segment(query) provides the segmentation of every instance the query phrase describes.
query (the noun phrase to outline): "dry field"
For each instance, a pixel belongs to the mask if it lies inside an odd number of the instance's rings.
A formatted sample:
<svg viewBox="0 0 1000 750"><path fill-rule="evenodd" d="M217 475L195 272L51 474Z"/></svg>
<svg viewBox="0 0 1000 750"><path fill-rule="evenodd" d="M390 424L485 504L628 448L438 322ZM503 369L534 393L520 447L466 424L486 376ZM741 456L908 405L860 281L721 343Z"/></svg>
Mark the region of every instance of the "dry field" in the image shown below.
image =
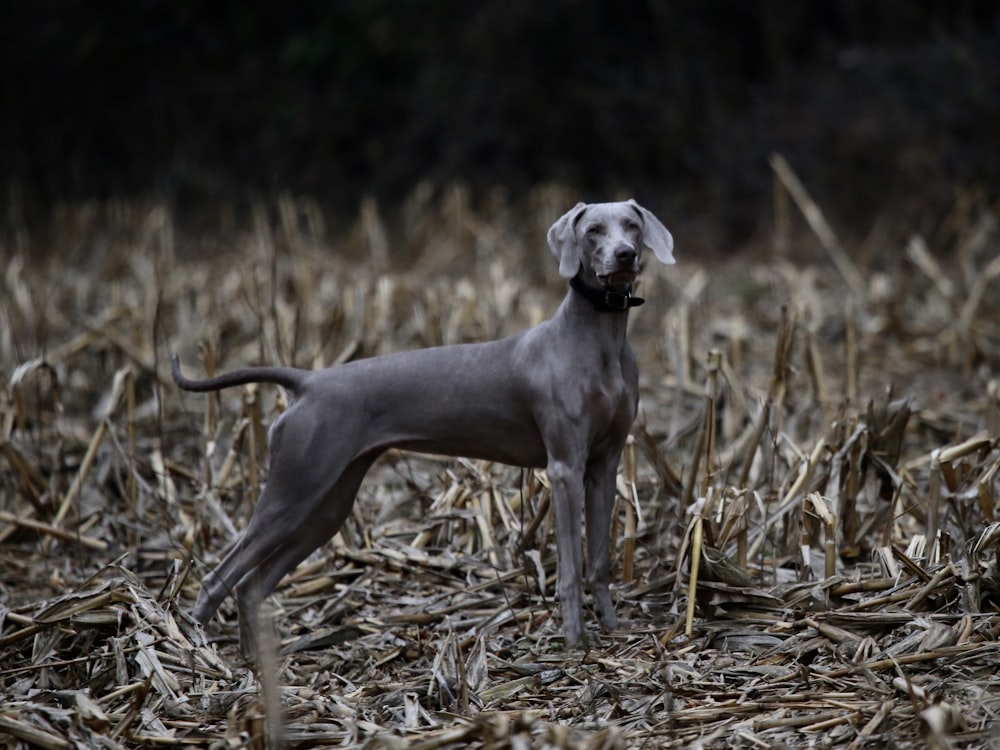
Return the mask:
<svg viewBox="0 0 1000 750"><path fill-rule="evenodd" d="M997 209L967 194L930 228L881 224L849 254L785 166L776 160L776 250L713 260L690 255L674 220L678 266L647 269L640 288L648 304L632 312L632 339L642 366L642 409L621 470L614 542L620 633L593 635L586 649L564 648L553 594L555 551L545 472L390 452L374 466L344 531L285 580L270 602L262 669L252 670L238 655L232 599L204 631L188 618L200 581L246 523L267 472L265 429L283 403L274 387L234 389L212 398L181 393L169 382L168 354L178 350L189 374L267 361L314 367L395 350L500 336L533 324L553 312L564 290L543 239L549 223L576 201L565 191L541 188L515 206L500 198L472 207L463 191L418 192L390 222L367 202L350 231L326 230L314 203L287 199L259 206L245 223L222 214L211 231L181 235L164 206L117 203L65 207L46 230L26 231L10 213L0 288L0 747L172 747L601 748L648 747L982 747L1000 743L1000 522L1000 234Z"/></svg>

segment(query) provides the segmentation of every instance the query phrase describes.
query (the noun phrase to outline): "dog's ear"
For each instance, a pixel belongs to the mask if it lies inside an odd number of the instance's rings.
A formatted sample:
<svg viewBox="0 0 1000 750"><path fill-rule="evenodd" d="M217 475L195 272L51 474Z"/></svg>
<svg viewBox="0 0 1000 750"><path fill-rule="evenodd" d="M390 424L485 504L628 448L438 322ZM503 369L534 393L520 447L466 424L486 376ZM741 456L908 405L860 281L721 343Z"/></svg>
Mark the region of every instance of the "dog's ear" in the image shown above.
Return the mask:
<svg viewBox="0 0 1000 750"><path fill-rule="evenodd" d="M575 231L576 225L588 205L580 202L556 221L548 230L547 239L551 250L559 262L559 274L564 278L573 278L579 270L581 258Z"/></svg>
<svg viewBox="0 0 1000 750"><path fill-rule="evenodd" d="M645 245L651 249L657 259L664 264L674 264L675 260L672 253L673 247L673 237L663 224L649 211L640 205L634 200L630 199L628 203L638 211L643 220L643 236Z"/></svg>

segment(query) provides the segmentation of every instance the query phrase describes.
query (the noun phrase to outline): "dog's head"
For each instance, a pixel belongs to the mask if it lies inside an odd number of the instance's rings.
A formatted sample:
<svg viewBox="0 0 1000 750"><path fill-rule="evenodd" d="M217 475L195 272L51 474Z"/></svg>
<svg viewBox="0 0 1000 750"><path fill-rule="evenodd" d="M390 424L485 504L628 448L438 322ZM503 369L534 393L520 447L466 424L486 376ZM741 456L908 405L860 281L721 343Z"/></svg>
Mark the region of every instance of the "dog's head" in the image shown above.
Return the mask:
<svg viewBox="0 0 1000 750"><path fill-rule="evenodd" d="M632 200L623 202L589 204L579 203L556 221L548 231L548 243L559 264L559 274L565 278L572 278L582 271L585 277L603 287L613 289L631 284L639 274L641 250L647 246L659 261L665 264L674 264L672 235L652 213Z"/></svg>

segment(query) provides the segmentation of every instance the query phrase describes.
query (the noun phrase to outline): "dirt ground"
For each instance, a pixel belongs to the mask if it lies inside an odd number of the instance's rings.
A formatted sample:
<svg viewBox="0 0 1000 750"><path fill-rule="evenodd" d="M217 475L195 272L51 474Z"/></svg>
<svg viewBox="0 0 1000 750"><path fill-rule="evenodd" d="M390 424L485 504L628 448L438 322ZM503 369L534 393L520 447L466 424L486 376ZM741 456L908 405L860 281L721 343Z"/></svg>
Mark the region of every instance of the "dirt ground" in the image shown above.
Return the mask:
<svg viewBox="0 0 1000 750"><path fill-rule="evenodd" d="M538 190L526 222L501 205L474 207L460 188L434 199L419 194L389 223L367 202L349 232L329 233L315 204L291 197L258 207L246 224L195 234L182 232L163 205L118 203L66 206L44 231L13 227L6 237L0 309L0 747L201 747L570 748L687 747L984 747L1000 743L1000 589L996 500L1000 489L1000 237L997 207L962 198L931 234L871 235L862 249L847 251L791 179L789 218L768 247L725 258L691 257L677 235L677 266L645 269L640 291L648 303L630 313L631 339L641 361L642 405L619 478L613 553L620 631L591 634L582 648L564 647L554 594L555 550L545 473L478 462L389 452L373 467L345 529L288 577L269 602L260 665L240 658L232 598L204 630L188 617L201 581L245 525L267 473L266 428L285 403L275 387L233 389L216 398L182 393L170 382L168 354L178 351L189 374L277 362L312 368L384 352L512 334L549 316L566 290L544 242L545 229L576 200L558 189Z"/></svg>

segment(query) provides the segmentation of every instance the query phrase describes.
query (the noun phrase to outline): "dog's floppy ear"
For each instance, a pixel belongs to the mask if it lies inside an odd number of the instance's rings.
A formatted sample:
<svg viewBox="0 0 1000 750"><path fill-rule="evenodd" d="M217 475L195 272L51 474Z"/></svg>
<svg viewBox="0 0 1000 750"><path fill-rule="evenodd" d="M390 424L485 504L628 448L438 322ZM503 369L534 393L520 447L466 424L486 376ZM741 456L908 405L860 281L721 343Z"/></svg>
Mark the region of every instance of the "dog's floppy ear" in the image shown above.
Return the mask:
<svg viewBox="0 0 1000 750"><path fill-rule="evenodd" d="M576 224L586 208L587 204L580 202L556 221L548 230L547 239L551 250L559 262L559 274L564 278L573 278L579 270L581 259L575 231Z"/></svg>
<svg viewBox="0 0 1000 750"><path fill-rule="evenodd" d="M639 212L643 220L643 236L645 245L651 249L657 259L664 264L674 264L675 260L672 253L673 247L673 237L663 224L649 211L631 199L627 202Z"/></svg>

